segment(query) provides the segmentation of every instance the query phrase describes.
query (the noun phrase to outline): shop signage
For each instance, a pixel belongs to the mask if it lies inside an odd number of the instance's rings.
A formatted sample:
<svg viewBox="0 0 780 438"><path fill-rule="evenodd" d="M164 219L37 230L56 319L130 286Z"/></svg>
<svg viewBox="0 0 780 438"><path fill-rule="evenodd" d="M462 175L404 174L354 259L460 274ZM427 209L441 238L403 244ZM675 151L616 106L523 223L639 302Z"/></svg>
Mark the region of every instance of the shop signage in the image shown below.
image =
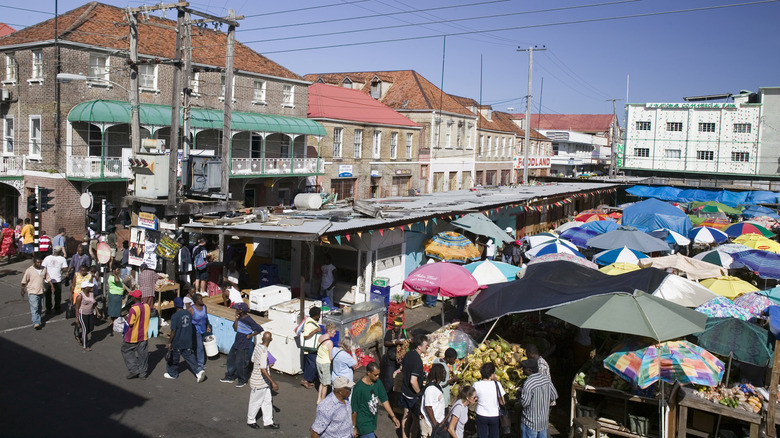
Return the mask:
<svg viewBox="0 0 780 438"><path fill-rule="evenodd" d="M371 170L371 177L381 177L380 171L378 170Z"/></svg>
<svg viewBox="0 0 780 438"><path fill-rule="evenodd" d="M156 254L169 261L173 261L181 248L181 245L165 234L160 240L157 245L155 249Z"/></svg>
<svg viewBox="0 0 780 438"><path fill-rule="evenodd" d="M410 176L412 173L411 169L396 169L395 171L395 175L402 176Z"/></svg>
<svg viewBox="0 0 780 438"><path fill-rule="evenodd" d="M343 164L345 165L339 165L339 171L338 176L341 177L352 177L353 175L353 166L348 164Z"/></svg>
<svg viewBox="0 0 780 438"><path fill-rule="evenodd" d="M546 156L530 156L528 160L528 168L549 168L551 165L551 161L550 157ZM515 169L524 168L524 157L515 157L514 159Z"/></svg>
<svg viewBox="0 0 780 438"><path fill-rule="evenodd" d="M157 229L157 222L155 217L153 213L143 212L139 212L137 220L137 226L142 228L151 229Z"/></svg>
<svg viewBox="0 0 780 438"><path fill-rule="evenodd" d="M684 109L736 109L737 108L736 104L730 103L645 103L646 108L666 108L673 109L675 108Z"/></svg>

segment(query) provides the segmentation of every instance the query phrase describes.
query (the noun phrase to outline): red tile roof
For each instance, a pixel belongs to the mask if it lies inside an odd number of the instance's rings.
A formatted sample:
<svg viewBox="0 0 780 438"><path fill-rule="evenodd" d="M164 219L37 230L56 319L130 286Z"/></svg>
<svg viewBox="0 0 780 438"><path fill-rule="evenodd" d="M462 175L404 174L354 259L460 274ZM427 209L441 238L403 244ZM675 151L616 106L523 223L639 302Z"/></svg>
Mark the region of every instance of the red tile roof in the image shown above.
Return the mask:
<svg viewBox="0 0 780 438"><path fill-rule="evenodd" d="M124 9L96 2L91 2L60 15L58 21L59 37L62 40L129 52L129 30ZM213 66L224 66L227 41L227 35L222 32L192 27L192 62ZM166 58L174 58L176 32L172 29L161 28L147 23L139 16L138 34L139 38L138 46L139 54L143 55ZM234 63L235 69L290 79L301 80L300 76L265 57L239 42L236 42ZM54 36L54 19L50 19L0 38L0 46L30 43L52 40ZM176 27L175 21L149 15L149 23Z"/></svg>
<svg viewBox="0 0 780 438"><path fill-rule="evenodd" d="M309 86L308 97L308 118L317 119L333 119L378 124L401 126L418 127L419 125L391 108L360 91L337 86L319 83Z"/></svg>
<svg viewBox="0 0 780 438"><path fill-rule="evenodd" d="M16 31L15 30L15 29L4 23L0 23L0 37L10 34Z"/></svg>
<svg viewBox="0 0 780 438"><path fill-rule="evenodd" d="M465 115L474 115L451 96L443 92L435 85L413 70L400 70L396 71L352 72L313 74L304 75L304 79L314 82L320 80L327 84L340 85L347 76L354 82L364 84L362 91L368 95L371 90L371 80L376 76L384 82L388 82L392 84L386 94L380 99L382 103L398 111L407 110L427 110L436 111L440 110L447 112Z"/></svg>
<svg viewBox="0 0 780 438"><path fill-rule="evenodd" d="M531 114L531 127L537 129L556 129L589 133L608 132L614 118L614 114ZM513 118L518 119L525 119L525 114L512 114Z"/></svg>

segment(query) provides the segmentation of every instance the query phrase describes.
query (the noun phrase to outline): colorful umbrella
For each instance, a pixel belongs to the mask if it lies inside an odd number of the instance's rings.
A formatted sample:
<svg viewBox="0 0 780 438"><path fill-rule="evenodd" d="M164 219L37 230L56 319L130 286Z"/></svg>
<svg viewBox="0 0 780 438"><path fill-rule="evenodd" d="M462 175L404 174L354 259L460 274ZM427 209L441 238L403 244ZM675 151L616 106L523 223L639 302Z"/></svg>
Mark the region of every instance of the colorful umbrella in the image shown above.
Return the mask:
<svg viewBox="0 0 780 438"><path fill-rule="evenodd" d="M734 303L740 307L742 307L756 317L763 317L767 308L776 304L772 300L758 292L750 292L742 295L734 299Z"/></svg>
<svg viewBox="0 0 780 438"><path fill-rule="evenodd" d="M770 230L778 226L778 219L773 217L767 216L756 216L744 222L756 224L764 227Z"/></svg>
<svg viewBox="0 0 780 438"><path fill-rule="evenodd" d="M690 230L687 237L695 243L708 244L725 242L729 237L727 234L715 228L711 228L706 226L700 226Z"/></svg>
<svg viewBox="0 0 780 438"><path fill-rule="evenodd" d="M479 259L480 253L476 246L466 237L456 232L448 231L436 234L425 244L425 255L438 260L447 262L462 263Z"/></svg>
<svg viewBox="0 0 780 438"><path fill-rule="evenodd" d="M728 318L708 318L704 332L694 334L697 338L699 345L711 352L725 356L731 356L738 361L750 363L761 367L766 366L773 356L774 352L774 340L766 329L762 328L755 324L740 319Z"/></svg>
<svg viewBox="0 0 780 438"><path fill-rule="evenodd" d="M549 254L562 253L566 253L580 257L585 258L580 252L573 248L573 244L566 245L556 242L535 247L531 249L525 253L529 258L533 258L544 255Z"/></svg>
<svg viewBox="0 0 780 438"><path fill-rule="evenodd" d="M582 228L590 230L595 231L599 234L602 234L614 230L616 230L619 226L614 220L610 219L608 220L602 220L585 223L579 226Z"/></svg>
<svg viewBox="0 0 780 438"><path fill-rule="evenodd" d="M608 217L618 220L617 219L623 218L622 217L623 214L619 212L613 212L608 214Z"/></svg>
<svg viewBox="0 0 780 438"><path fill-rule="evenodd" d="M598 270L608 275L618 275L637 270L642 269L635 264L623 262L617 262L603 267Z"/></svg>
<svg viewBox="0 0 780 438"><path fill-rule="evenodd" d="M531 265L539 263L559 261L567 261L575 263L595 270L599 267L594 263L584 258L567 253L557 253L555 254L548 254L537 257L527 263L527 265Z"/></svg>
<svg viewBox="0 0 780 438"><path fill-rule="evenodd" d="M740 319L746 321L750 320L753 316L748 311L738 306L734 302L724 297L721 296L714 298L698 307L695 310L710 317L715 317L719 318L728 317Z"/></svg>
<svg viewBox="0 0 780 438"><path fill-rule="evenodd" d="M647 233L652 236L661 239L665 240L668 244L676 244L680 246L686 246L690 244L691 240L675 231L671 230L667 228L663 228L649 232Z"/></svg>
<svg viewBox="0 0 780 438"><path fill-rule="evenodd" d="M576 245L569 241L565 239L563 239L557 235L549 233L541 233L536 235L530 236L526 236L524 239L529 242L531 248L533 248L544 245L552 243L558 243L569 247L576 250Z"/></svg>
<svg viewBox="0 0 780 438"><path fill-rule="evenodd" d="M637 264L639 259L648 258L646 254L626 247L604 251L597 254L592 258L594 262L599 265L607 265L619 262Z"/></svg>
<svg viewBox="0 0 780 438"><path fill-rule="evenodd" d="M705 213L711 213L722 212L728 214L741 214L743 210L741 207L730 207L727 205L714 201L698 202L694 201L689 203L689 207L693 210L701 211Z"/></svg>
<svg viewBox="0 0 780 438"><path fill-rule="evenodd" d="M728 243L726 244L721 244L716 248L718 251L732 255L736 253L753 249L745 245L734 243Z"/></svg>
<svg viewBox="0 0 780 438"><path fill-rule="evenodd" d="M603 361L605 367L611 370L627 381L641 388L646 388L661 379L665 382L687 384L691 383L709 386L717 386L722 378L724 370L724 363L704 349L687 341L669 341L654 345L649 345L632 340L625 343Z"/></svg>
<svg viewBox="0 0 780 438"><path fill-rule="evenodd" d="M574 220L584 222L590 222L609 219L609 215L602 213L582 213L574 217Z"/></svg>
<svg viewBox="0 0 780 438"><path fill-rule="evenodd" d="M733 262L733 257L727 253L716 250L710 250L694 255L693 259L699 260L719 266L726 268L730 268Z"/></svg>
<svg viewBox="0 0 780 438"><path fill-rule="evenodd" d="M447 297L469 296L482 288L468 270L461 266L453 263L441 262L422 265L412 271L403 283L403 289L408 291L431 295L441 295Z"/></svg>
<svg viewBox="0 0 780 438"><path fill-rule="evenodd" d="M745 234L734 239L734 242L745 245L751 248L774 252L776 253L780 252L780 243L755 234Z"/></svg>
<svg viewBox="0 0 780 438"><path fill-rule="evenodd" d="M564 223L557 228L554 230L559 234L560 234L565 231L572 228L578 227L584 224L584 222L578 221L572 221Z"/></svg>
<svg viewBox="0 0 780 438"><path fill-rule="evenodd" d="M719 218L708 218L698 224L700 226L705 226L719 229L732 223L727 219Z"/></svg>
<svg viewBox="0 0 780 438"><path fill-rule="evenodd" d="M758 234L768 238L772 238L776 235L764 227L759 225L746 222L740 222L723 227L721 230L731 237L737 237L746 234Z"/></svg>
<svg viewBox="0 0 780 438"><path fill-rule="evenodd" d="M739 268L743 266L753 271L761 278L765 278L780 279L780 255L770 252L762 250L747 250L749 251L740 252L733 254L734 262L731 267Z"/></svg>
<svg viewBox="0 0 780 438"><path fill-rule="evenodd" d="M579 227L575 227L564 231L560 234L561 238L566 239L574 244L579 247L587 248L587 240L594 237L598 235L597 232Z"/></svg>
<svg viewBox="0 0 780 438"><path fill-rule="evenodd" d="M472 274L479 284L495 284L510 281L515 279L517 274L521 268L510 264L496 261L485 260L464 265L463 267Z"/></svg>
<svg viewBox="0 0 780 438"><path fill-rule="evenodd" d="M758 291L759 289L747 282L736 277L730 276L722 276L720 277L712 278L701 281L701 284L719 295L732 299L746 293Z"/></svg>

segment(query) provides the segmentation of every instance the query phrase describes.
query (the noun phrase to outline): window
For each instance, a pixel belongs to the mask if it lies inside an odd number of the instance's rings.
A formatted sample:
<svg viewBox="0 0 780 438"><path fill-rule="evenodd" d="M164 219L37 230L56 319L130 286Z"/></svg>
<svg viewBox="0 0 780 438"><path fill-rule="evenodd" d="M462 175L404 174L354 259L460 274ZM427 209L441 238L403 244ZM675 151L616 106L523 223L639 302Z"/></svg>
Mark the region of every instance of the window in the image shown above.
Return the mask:
<svg viewBox="0 0 780 438"><path fill-rule="evenodd" d="M37 159L41 159L41 117L37 115L35 116L30 116L29 123L29 154L30 158Z"/></svg>
<svg viewBox="0 0 780 438"><path fill-rule="evenodd" d="M413 138L413 134L411 133L407 133L406 138L406 158L411 160L412 156Z"/></svg>
<svg viewBox="0 0 780 438"><path fill-rule="evenodd" d="M749 160L749 152L732 152L731 155L731 161L736 162L748 162Z"/></svg>
<svg viewBox="0 0 780 438"><path fill-rule="evenodd" d="M225 87L226 83L226 76L224 73L220 78L220 100L224 101L225 97L226 89ZM235 103L236 100L235 91L235 81L236 77L234 75L232 78L231 90L232 94L232 99Z"/></svg>
<svg viewBox="0 0 780 438"><path fill-rule="evenodd" d="M192 96L199 96L199 72L191 72L191 75L189 85L190 91Z"/></svg>
<svg viewBox="0 0 780 438"><path fill-rule="evenodd" d="M697 151L697 158L698 160L702 160L713 161L714 159L714 152L712 151Z"/></svg>
<svg viewBox="0 0 780 438"><path fill-rule="evenodd" d="M381 154L381 131L375 130L373 134L373 158L378 159L380 158Z"/></svg>
<svg viewBox="0 0 780 438"><path fill-rule="evenodd" d="M636 124L636 129L642 131L647 131L651 130L651 122L647 121L637 121Z"/></svg>
<svg viewBox="0 0 780 438"><path fill-rule="evenodd" d="M422 164L420 167L420 179L427 179L428 177L428 167L430 167L426 164Z"/></svg>
<svg viewBox="0 0 780 438"><path fill-rule="evenodd" d="M5 58L5 82L17 82L17 70L16 61L14 56L6 53Z"/></svg>
<svg viewBox="0 0 780 438"><path fill-rule="evenodd" d="M451 140L451 134L452 128L450 124L448 122L448 125L446 133L446 144L445 142L446 148L450 148L452 147Z"/></svg>
<svg viewBox="0 0 780 438"><path fill-rule="evenodd" d="M715 123L713 122L700 122L698 126L698 131L701 132L715 132Z"/></svg>
<svg viewBox="0 0 780 438"><path fill-rule="evenodd" d="M479 138L479 154L480 156L484 156L484 136L480 135Z"/></svg>
<svg viewBox="0 0 780 438"><path fill-rule="evenodd" d="M362 158L362 138L363 130L357 129L353 131L354 133L353 154L354 158Z"/></svg>
<svg viewBox="0 0 780 438"><path fill-rule="evenodd" d="M93 157L102 157L102 134L100 129L95 125L89 123L87 134L88 152L88 156Z"/></svg>
<svg viewBox="0 0 780 438"><path fill-rule="evenodd" d="M505 136L502 140L502 156L506 157L507 155L507 139Z"/></svg>
<svg viewBox="0 0 780 438"><path fill-rule="evenodd" d="M345 78L342 82L342 87L347 88L352 88L352 82L349 78Z"/></svg>
<svg viewBox="0 0 780 438"><path fill-rule="evenodd" d="M679 149L666 149L665 153L665 157L671 159L680 159L681 157L681 150Z"/></svg>
<svg viewBox="0 0 780 438"><path fill-rule="evenodd" d="M649 157L650 153L649 154L650 150L649 148L634 148L634 156L637 157Z"/></svg>
<svg viewBox="0 0 780 438"><path fill-rule="evenodd" d="M735 123L733 129L735 133L751 133L751 124L749 123Z"/></svg>
<svg viewBox="0 0 780 438"><path fill-rule="evenodd" d="M43 79L43 57L42 50L34 50L32 53L32 66L31 79Z"/></svg>
<svg viewBox="0 0 780 438"><path fill-rule="evenodd" d="M397 152L398 134L397 132L393 132L392 134L391 132L390 147L390 158L392 159L396 159L397 157Z"/></svg>
<svg viewBox="0 0 780 438"><path fill-rule="evenodd" d="M262 80L255 80L253 90L254 90L253 97L253 103L262 104L266 103L266 81Z"/></svg>
<svg viewBox="0 0 780 438"><path fill-rule="evenodd" d="M437 125L434 130L434 140L433 142L434 148L440 148L439 142L440 134L439 129L440 131L440 122L437 122Z"/></svg>
<svg viewBox="0 0 780 438"><path fill-rule="evenodd" d="M338 128L334 128L333 137L333 158L341 158L342 154L342 148L343 128L336 127Z"/></svg>
<svg viewBox="0 0 780 438"><path fill-rule="evenodd" d="M294 107L294 86L288 84L283 86L283 96L282 107Z"/></svg>
<svg viewBox="0 0 780 438"><path fill-rule="evenodd" d="M3 136L3 154L14 154L14 120L11 116L4 119Z"/></svg>
<svg viewBox="0 0 780 438"><path fill-rule="evenodd" d="M290 138L286 136L283 136L280 146L280 155L285 158L286 158L290 157L291 145L292 143Z"/></svg>
<svg viewBox="0 0 780 438"><path fill-rule="evenodd" d="M380 99L381 95L381 81L377 80L371 82L371 97L376 99Z"/></svg>
<svg viewBox="0 0 780 438"><path fill-rule="evenodd" d="M667 122L667 131L674 132L680 132L683 130L682 127L683 126L682 122Z"/></svg>
<svg viewBox="0 0 780 438"><path fill-rule="evenodd" d="M99 54L90 54L89 63L89 73L88 77L91 81L108 83L109 78L109 61L107 56Z"/></svg>
<svg viewBox="0 0 780 438"><path fill-rule="evenodd" d="M470 133L466 135L467 137L467 141L466 148L468 149L472 149L472 138L470 134Z"/></svg>
<svg viewBox="0 0 780 438"><path fill-rule="evenodd" d="M142 64L138 66L139 82L139 86L141 89L152 90L157 90L157 66L155 65Z"/></svg>

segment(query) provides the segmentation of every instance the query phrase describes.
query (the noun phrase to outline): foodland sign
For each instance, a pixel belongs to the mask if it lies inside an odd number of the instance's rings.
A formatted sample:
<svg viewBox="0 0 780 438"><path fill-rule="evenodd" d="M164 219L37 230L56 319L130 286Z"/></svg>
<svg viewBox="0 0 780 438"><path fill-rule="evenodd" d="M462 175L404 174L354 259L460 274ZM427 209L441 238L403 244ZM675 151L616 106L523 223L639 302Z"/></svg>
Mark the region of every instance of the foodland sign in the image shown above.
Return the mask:
<svg viewBox="0 0 780 438"><path fill-rule="evenodd" d="M551 159L547 156L530 156L528 159L528 168L550 168L551 164ZM524 157L514 157L514 165L515 169L519 169L524 167Z"/></svg>

